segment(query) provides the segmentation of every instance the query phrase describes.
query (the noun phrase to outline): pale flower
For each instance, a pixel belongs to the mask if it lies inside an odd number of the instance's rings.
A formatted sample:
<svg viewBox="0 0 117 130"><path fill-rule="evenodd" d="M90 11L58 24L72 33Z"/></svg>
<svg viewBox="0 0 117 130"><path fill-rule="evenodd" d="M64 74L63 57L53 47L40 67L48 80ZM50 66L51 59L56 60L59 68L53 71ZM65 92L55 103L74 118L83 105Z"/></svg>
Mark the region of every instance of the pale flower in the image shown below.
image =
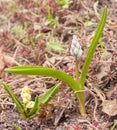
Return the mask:
<svg viewBox="0 0 117 130"><path fill-rule="evenodd" d="M30 101L25 98L23 98L23 103L26 104Z"/></svg>
<svg viewBox="0 0 117 130"><path fill-rule="evenodd" d="M26 86L22 88L22 92L20 93L30 93L29 87L27 86Z"/></svg>
<svg viewBox="0 0 117 130"><path fill-rule="evenodd" d="M31 95L27 94L24 94L28 96L22 98L23 100L24 105L25 104L29 102L31 99Z"/></svg>
<svg viewBox="0 0 117 130"><path fill-rule="evenodd" d="M31 100L31 95L27 93L22 93L21 96L22 98L26 98L27 100Z"/></svg>
<svg viewBox="0 0 117 130"><path fill-rule="evenodd" d="M21 95L23 102L27 108L31 108L33 105L34 104L32 100L31 102L31 97L29 88L27 87L29 86L25 86L22 90Z"/></svg>
<svg viewBox="0 0 117 130"><path fill-rule="evenodd" d="M81 57L83 52L81 47L76 36L77 35L73 35L72 43L71 46L70 51L71 55L77 57L79 60Z"/></svg>
<svg viewBox="0 0 117 130"><path fill-rule="evenodd" d="M31 101L26 104L26 108L33 108L34 107L34 103L36 102L33 101Z"/></svg>

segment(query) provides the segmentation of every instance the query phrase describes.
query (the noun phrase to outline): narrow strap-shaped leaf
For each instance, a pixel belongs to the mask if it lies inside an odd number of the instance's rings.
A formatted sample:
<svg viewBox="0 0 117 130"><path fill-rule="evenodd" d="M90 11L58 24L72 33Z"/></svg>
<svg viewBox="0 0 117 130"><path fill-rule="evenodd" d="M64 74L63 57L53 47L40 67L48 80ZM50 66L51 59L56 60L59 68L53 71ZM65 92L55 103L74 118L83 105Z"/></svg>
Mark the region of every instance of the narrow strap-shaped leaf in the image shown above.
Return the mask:
<svg viewBox="0 0 117 130"><path fill-rule="evenodd" d="M28 115L28 117L33 116L31 115L36 114L37 109L38 111L39 105L39 97L37 96L36 95L34 107L31 109Z"/></svg>
<svg viewBox="0 0 117 130"><path fill-rule="evenodd" d="M3 82L3 85L5 89L12 99L13 101L16 105L21 114L25 113L24 112L24 108L20 101L19 100L14 94L13 92L7 84L6 82Z"/></svg>
<svg viewBox="0 0 117 130"><path fill-rule="evenodd" d="M79 85L72 77L64 72L63 72L59 70L54 69L46 67L38 66L17 66L13 67L6 69L7 72L16 74L31 75L35 75L48 76L56 78L60 80L61 80L69 85L75 92L80 90Z"/></svg>
<svg viewBox="0 0 117 130"><path fill-rule="evenodd" d="M86 77L86 75L88 71L88 69L92 59L94 53L99 40L102 34L102 32L104 28L106 22L107 16L107 8L105 8L103 12L102 17L100 21L97 29L92 41L88 51L86 59L84 64L83 67L80 79L80 87L83 91L84 89L84 85Z"/></svg>
<svg viewBox="0 0 117 130"><path fill-rule="evenodd" d="M42 104L48 103L53 96L57 93L59 88L60 88L60 84L58 84L54 86L49 89L45 94L40 97L39 98L39 103Z"/></svg>

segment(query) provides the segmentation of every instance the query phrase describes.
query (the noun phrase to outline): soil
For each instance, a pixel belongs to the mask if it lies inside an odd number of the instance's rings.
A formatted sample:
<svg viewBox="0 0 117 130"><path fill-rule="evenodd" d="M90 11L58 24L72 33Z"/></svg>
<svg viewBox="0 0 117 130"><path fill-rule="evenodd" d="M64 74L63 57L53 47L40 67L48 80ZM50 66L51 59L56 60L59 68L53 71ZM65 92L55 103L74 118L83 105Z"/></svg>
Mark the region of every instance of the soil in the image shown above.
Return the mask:
<svg viewBox="0 0 117 130"><path fill-rule="evenodd" d="M31 1L15 0L15 2L11 0L0 0L0 84L0 130L15 130L14 124L18 126L22 130L111 130L117 130L116 122L117 118L117 114L116 111L117 105L112 103L113 101L117 99L117 0L99 0L99 3L95 0L83 0L81 1L75 0L66 8L61 6L54 0L39 0ZM30 65L45 66L61 70L73 76L74 68L74 57L70 55L69 50L73 34L77 35L79 42L81 45L83 50L83 54L79 62L79 69L81 74L83 64L86 56L89 45L92 39L102 13L103 9L106 5L108 8L108 16L105 28L101 39L98 45L90 66L85 85L85 94L86 116L81 116L78 107L78 102L73 92L66 84L62 83L59 91L52 99L52 100L48 103L54 107L49 111L50 116L49 118L38 116L30 120L25 120L21 118L16 106L12 101L12 100L4 89L2 83L3 81L7 82L10 87L19 99L21 99L20 95L22 88L26 85L28 85L31 91L32 99L34 99L36 95L42 95L46 90L61 81L52 78L39 76L35 77L10 74L5 71L6 68L18 65ZM56 43L55 49L49 46L52 43L53 37ZM49 18L47 7L49 7L52 18ZM62 46L60 50L57 44L58 40ZM107 104L107 100L111 106ZM46 107L44 111L48 111ZM65 51L62 51L63 47Z"/></svg>

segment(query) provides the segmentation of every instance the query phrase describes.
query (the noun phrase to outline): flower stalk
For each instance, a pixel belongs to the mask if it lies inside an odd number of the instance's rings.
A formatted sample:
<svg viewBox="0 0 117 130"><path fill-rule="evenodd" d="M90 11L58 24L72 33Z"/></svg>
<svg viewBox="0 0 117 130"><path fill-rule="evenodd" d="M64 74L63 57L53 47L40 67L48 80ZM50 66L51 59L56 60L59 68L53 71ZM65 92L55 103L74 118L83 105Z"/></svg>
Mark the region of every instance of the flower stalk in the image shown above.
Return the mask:
<svg viewBox="0 0 117 130"><path fill-rule="evenodd" d="M76 82L79 83L79 62L77 58L75 56L75 77L76 75L75 79L76 77Z"/></svg>
<svg viewBox="0 0 117 130"><path fill-rule="evenodd" d="M72 44L71 45L70 52L73 57L74 55L75 61L75 79L79 86L80 86L80 84L79 79L80 81L79 76L79 62L83 52L80 44L79 43L76 35L73 35ZM77 92L76 95L79 100L79 106L81 115L85 115L86 114L84 96L84 92L83 91L85 90L81 90Z"/></svg>

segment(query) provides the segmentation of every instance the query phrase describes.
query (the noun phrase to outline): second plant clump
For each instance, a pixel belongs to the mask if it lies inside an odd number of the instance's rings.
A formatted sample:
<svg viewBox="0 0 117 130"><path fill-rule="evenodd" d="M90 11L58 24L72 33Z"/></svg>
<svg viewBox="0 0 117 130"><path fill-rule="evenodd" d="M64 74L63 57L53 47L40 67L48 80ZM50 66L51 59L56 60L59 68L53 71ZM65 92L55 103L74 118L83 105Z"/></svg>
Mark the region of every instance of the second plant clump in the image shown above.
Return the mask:
<svg viewBox="0 0 117 130"><path fill-rule="evenodd" d="M41 108L41 104L47 104L53 96L57 93L60 86L60 84L58 84L52 87L45 93L41 96L40 97L36 96L35 99L35 101L32 101L31 98L30 90L29 90L28 86L25 86L22 90L21 95L23 102L20 101L15 95L8 85L4 82L3 83L5 89L8 93L12 99L13 101L16 105L20 113L22 118L24 119L29 118L27 119L35 118L33 117L37 116L37 112L39 112Z"/></svg>
<svg viewBox="0 0 117 130"><path fill-rule="evenodd" d="M71 47L72 47L70 51L73 56L75 57L76 65L76 69L75 75L76 73L76 79L75 79L66 73L62 71L46 67L38 66L17 66L6 69L7 72L16 74L29 75L35 75L48 76L56 78L68 84L68 85L73 91L77 98L79 102L79 107L81 115L85 115L86 114L84 96L84 86L88 69L94 53L99 40L101 36L106 22L107 16L107 8L105 7L100 21L96 31L89 48L88 51L85 62L84 63L80 77L78 74L78 61L82 54L82 50L77 40L76 36L73 37L72 43ZM53 87L44 94L44 96L39 98L38 95L35 99L35 102L33 108L31 108L29 112L25 111L24 107L21 106L23 106L17 98L13 93L9 87L6 83L3 83L4 86L7 91L13 100L17 105L21 113L23 113L24 116L30 118L35 116L37 111L39 111L41 102L42 103L46 103L50 100L52 96L56 94L58 89L59 89L60 85L57 85Z"/></svg>

